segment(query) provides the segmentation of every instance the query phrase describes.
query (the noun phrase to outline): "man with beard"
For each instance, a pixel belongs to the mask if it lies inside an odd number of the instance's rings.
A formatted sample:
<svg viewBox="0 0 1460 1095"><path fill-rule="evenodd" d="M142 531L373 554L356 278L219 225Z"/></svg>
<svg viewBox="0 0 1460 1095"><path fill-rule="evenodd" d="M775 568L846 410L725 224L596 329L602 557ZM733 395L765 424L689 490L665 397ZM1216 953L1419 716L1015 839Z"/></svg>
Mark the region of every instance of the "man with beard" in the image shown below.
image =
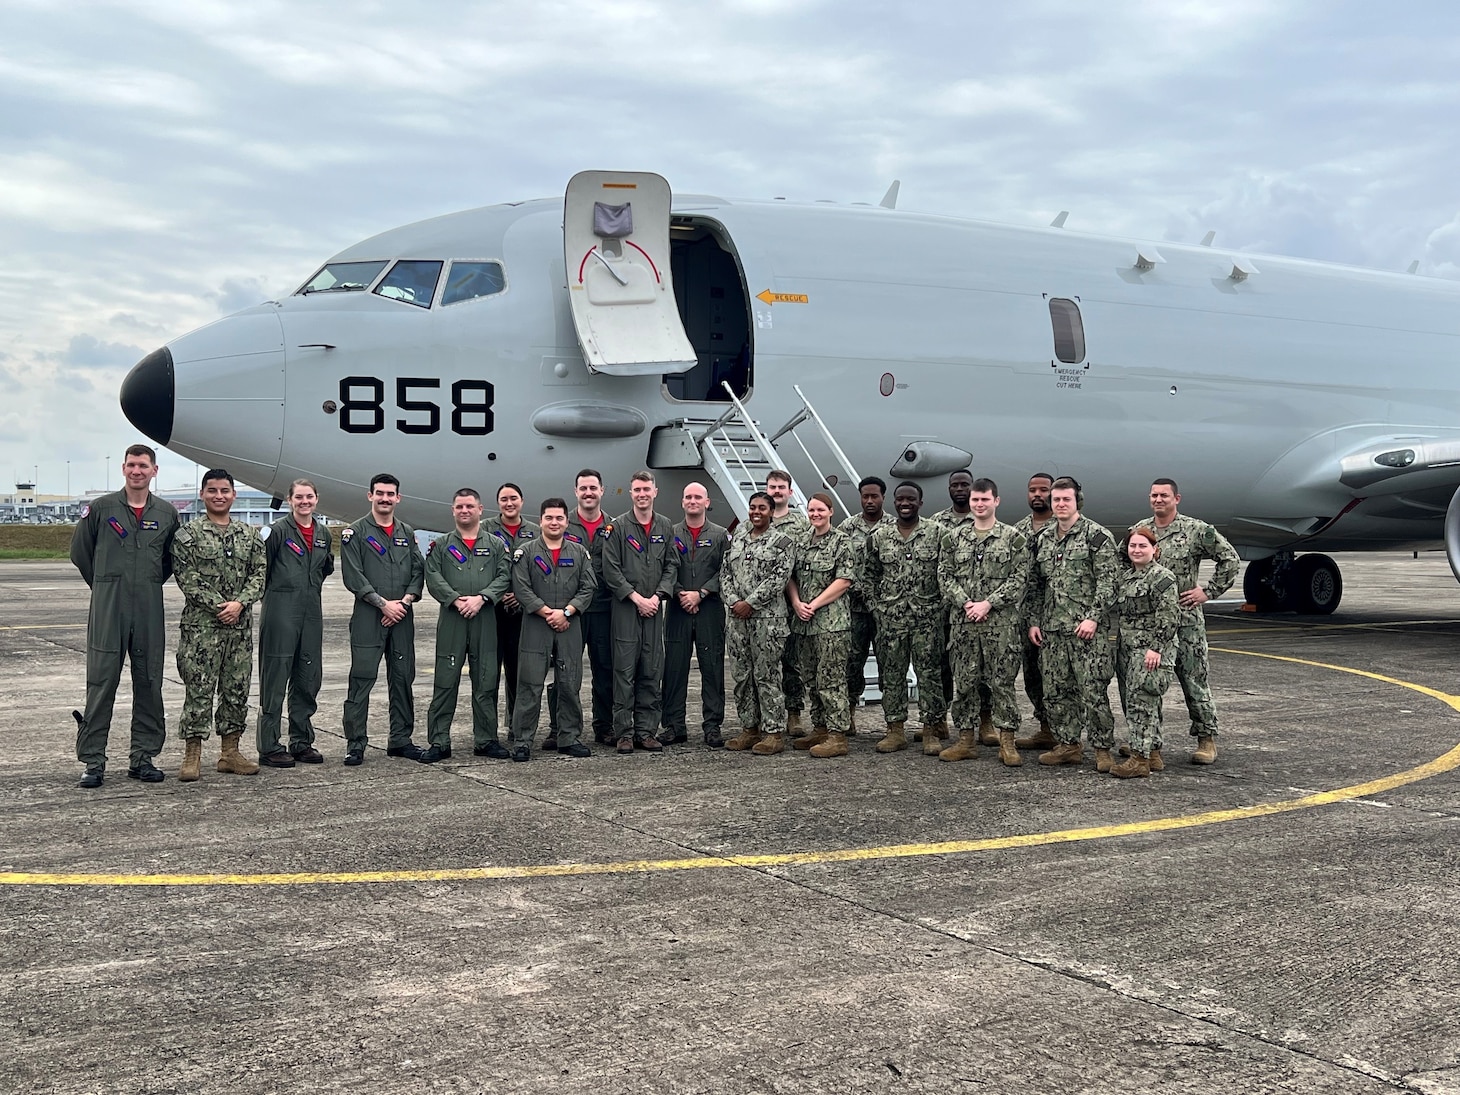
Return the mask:
<svg viewBox="0 0 1460 1095"><path fill-rule="evenodd" d="M767 475L765 492L773 500L770 527L788 536L798 549L809 543L811 538L811 526L805 514L791 506L793 485L790 473L782 469L773 469ZM809 732L802 722L801 715L805 691L800 672L799 635L792 630L786 637L786 646L782 662L782 687L786 710L786 731L793 739Z"/></svg>
<svg viewBox="0 0 1460 1095"><path fill-rule="evenodd" d="M933 514L929 520L941 526L944 531L953 531L963 524L973 522L970 499L974 478L967 469L950 473L947 484L950 506ZM980 686L980 739L983 745L998 745L998 739L991 717L991 700L987 687ZM951 637L951 623L945 619L943 651L941 657L941 676L945 698L951 699L954 693L954 679L948 644ZM913 734L913 741L921 740L921 733Z"/></svg>
<svg viewBox="0 0 1460 1095"><path fill-rule="evenodd" d="M1051 732L1044 704L1044 689L1039 664L1039 649L1029 638L1026 606L1026 620L1022 632L1022 668L1025 692L1032 705L1039 729L1032 735L1015 740L1016 748L1048 750L1057 744ZM1036 534L1051 519L1050 492L1054 477L1048 473L1038 472L1030 477L1027 487L1027 497L1030 513L1016 523L1015 528L1032 547Z"/></svg>

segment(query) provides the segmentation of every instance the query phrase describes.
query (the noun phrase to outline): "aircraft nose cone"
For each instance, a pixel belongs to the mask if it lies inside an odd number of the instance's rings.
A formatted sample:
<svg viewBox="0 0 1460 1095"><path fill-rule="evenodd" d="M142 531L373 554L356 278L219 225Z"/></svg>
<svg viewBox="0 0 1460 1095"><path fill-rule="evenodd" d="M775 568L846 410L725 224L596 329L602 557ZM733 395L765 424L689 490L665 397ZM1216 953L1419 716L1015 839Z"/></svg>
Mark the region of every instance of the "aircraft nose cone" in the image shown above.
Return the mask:
<svg viewBox="0 0 1460 1095"><path fill-rule="evenodd" d="M129 421L146 436L161 445L168 445L173 432L175 383L173 358L170 349L164 347L146 356L132 368L121 386L119 399L122 410Z"/></svg>

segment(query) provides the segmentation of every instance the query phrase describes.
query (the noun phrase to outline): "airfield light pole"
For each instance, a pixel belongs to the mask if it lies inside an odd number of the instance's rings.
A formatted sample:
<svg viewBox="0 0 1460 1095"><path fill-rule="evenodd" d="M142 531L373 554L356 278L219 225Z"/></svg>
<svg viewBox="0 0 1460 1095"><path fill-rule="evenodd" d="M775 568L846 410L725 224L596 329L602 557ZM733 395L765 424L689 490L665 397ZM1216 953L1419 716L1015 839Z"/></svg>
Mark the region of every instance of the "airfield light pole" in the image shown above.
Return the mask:
<svg viewBox="0 0 1460 1095"><path fill-rule="evenodd" d="M110 458L108 454L105 459L105 465L106 469L105 476L105 490L109 492L110 486L109 471Z"/></svg>
<svg viewBox="0 0 1460 1095"><path fill-rule="evenodd" d="M66 464L66 490L68 503L71 500L71 461L67 459Z"/></svg>

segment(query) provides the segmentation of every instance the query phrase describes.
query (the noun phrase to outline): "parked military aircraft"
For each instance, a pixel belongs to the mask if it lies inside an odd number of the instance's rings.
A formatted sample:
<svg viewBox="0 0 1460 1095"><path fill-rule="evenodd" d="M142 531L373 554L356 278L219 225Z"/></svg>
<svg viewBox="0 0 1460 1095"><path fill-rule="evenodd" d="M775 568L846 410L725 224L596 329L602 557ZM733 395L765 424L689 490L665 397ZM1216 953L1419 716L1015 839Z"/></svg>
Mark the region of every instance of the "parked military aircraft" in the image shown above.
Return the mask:
<svg viewBox="0 0 1460 1095"><path fill-rule="evenodd" d="M137 429L176 452L282 496L296 476L314 478L326 513L356 517L371 473L389 469L403 480L402 515L420 527L449 528L451 492L465 484L490 493L504 479L522 484L530 501L570 493L579 467L600 468L611 497L641 465L660 470L667 498L687 479L710 477L733 510L773 462L789 466L800 484L833 484L852 500L857 473L922 480L936 502L946 472L968 466L1002 484L1006 518L1021 516L1024 481L1036 469L1080 479L1091 516L1117 527L1144 516L1152 477L1176 478L1187 510L1217 524L1250 562L1244 590L1261 608L1332 612L1342 592L1338 566L1321 551L1432 547L1447 537L1452 566L1460 566L1460 381L1460 284L1221 249L1209 244L1151 243L897 211L892 190L881 206L672 196L664 178L639 172L582 172L561 198L475 208L385 232L336 254L295 291L182 336L140 361L121 386L121 406Z"/></svg>

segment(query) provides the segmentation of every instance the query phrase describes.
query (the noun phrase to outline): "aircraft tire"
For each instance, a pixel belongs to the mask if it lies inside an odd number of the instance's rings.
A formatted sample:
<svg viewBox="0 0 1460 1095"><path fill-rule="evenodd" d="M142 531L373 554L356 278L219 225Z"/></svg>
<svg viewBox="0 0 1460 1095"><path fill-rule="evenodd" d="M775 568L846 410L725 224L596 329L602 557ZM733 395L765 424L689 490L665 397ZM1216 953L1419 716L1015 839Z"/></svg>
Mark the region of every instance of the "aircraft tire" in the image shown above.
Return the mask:
<svg viewBox="0 0 1460 1095"><path fill-rule="evenodd" d="M1335 611L1341 600L1343 587L1340 569L1334 560L1324 554L1315 554L1302 555L1296 559L1287 584L1293 595L1295 611L1303 614L1328 615Z"/></svg>
<svg viewBox="0 0 1460 1095"><path fill-rule="evenodd" d="M1282 561L1280 556L1276 555L1248 563L1243 577L1243 591L1246 601L1254 606L1257 612L1263 614L1293 611L1295 607L1290 567L1276 577Z"/></svg>

